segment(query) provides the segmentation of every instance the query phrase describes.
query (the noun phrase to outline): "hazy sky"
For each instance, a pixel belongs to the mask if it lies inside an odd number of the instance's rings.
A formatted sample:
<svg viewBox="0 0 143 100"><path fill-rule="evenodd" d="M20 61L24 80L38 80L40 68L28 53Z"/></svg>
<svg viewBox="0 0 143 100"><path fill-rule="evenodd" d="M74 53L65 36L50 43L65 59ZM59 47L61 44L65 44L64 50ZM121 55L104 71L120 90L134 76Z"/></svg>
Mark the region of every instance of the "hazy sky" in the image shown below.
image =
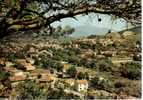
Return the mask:
<svg viewBox="0 0 143 100"><path fill-rule="evenodd" d="M96 27L95 34L97 29L99 26L100 31L102 31L101 28L103 28L103 32L105 32L104 28L105 29L110 29L116 31L120 31L128 28L126 27L129 26L127 27L131 27L132 26L128 24L128 25L127 24L123 19L118 19L113 21L112 19L111 21L111 16L107 15L103 15L99 14L101 15L98 14L99 18L103 19L102 20L101 22L98 22L98 19L97 14L92 14L94 13L84 16L80 15L76 17L78 19L76 20L72 18L70 18L62 19L61 22L56 22L51 25L56 26L61 25L63 26L70 25L70 26L75 28L75 30L81 26L84 27L82 26L88 27L92 26ZM94 29L93 30L94 32Z"/></svg>
<svg viewBox="0 0 143 100"><path fill-rule="evenodd" d="M101 22L98 22L98 18L97 15L93 14L90 14L87 16L88 15L84 16L80 15L76 17L78 20L76 20L72 18L70 18L62 19L61 22L57 22L53 23L54 26L63 25L63 26L68 25L72 26L73 27L81 26L86 25L92 25L102 28L106 28L115 30L119 31L125 29L127 27L127 23L122 19L118 19L114 21L112 19L111 21L111 16L105 15L100 15L98 14L102 20ZM130 26L129 23L128 26Z"/></svg>

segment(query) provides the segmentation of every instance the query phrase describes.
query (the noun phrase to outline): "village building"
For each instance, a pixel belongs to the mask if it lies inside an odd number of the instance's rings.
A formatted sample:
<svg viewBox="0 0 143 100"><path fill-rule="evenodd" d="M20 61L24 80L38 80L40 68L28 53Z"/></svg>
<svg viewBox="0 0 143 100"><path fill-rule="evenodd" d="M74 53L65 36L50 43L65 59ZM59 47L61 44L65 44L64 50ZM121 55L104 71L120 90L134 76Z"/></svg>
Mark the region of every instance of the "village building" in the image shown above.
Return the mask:
<svg viewBox="0 0 143 100"><path fill-rule="evenodd" d="M127 57L122 58L118 58L112 57L114 58L111 58L112 63L115 64L119 64L124 63L133 62L133 58Z"/></svg>
<svg viewBox="0 0 143 100"><path fill-rule="evenodd" d="M11 73L11 76L9 78L12 84L12 87L15 87L19 82L27 80L27 74L21 70L18 70L14 68L10 67L5 67L5 69L6 71Z"/></svg>
<svg viewBox="0 0 143 100"><path fill-rule="evenodd" d="M44 83L49 85L50 83L51 87L54 87L54 84L56 80L55 76L52 74L51 74L49 70L37 69L33 71L32 70L28 78L32 80L36 80L36 82L40 83Z"/></svg>
<svg viewBox="0 0 143 100"><path fill-rule="evenodd" d="M7 61L5 62L5 66L10 66L8 67L15 65L11 62Z"/></svg>
<svg viewBox="0 0 143 100"><path fill-rule="evenodd" d="M66 79L64 82L71 87L73 87L75 84L75 79Z"/></svg>
<svg viewBox="0 0 143 100"><path fill-rule="evenodd" d="M87 80L76 80L75 83L75 89L79 92L87 92L89 85Z"/></svg>
<svg viewBox="0 0 143 100"><path fill-rule="evenodd" d="M31 64L33 65L35 62L35 60L31 58L26 58L26 61Z"/></svg>
<svg viewBox="0 0 143 100"><path fill-rule="evenodd" d="M116 39L120 39L121 37L120 33L114 32L109 32L111 33L107 33L105 36L105 37L113 40Z"/></svg>
<svg viewBox="0 0 143 100"><path fill-rule="evenodd" d="M99 39L99 43L103 46L104 46L104 47L108 45L112 45L114 42L111 38L101 39L103 38Z"/></svg>
<svg viewBox="0 0 143 100"><path fill-rule="evenodd" d="M98 59L102 59L105 58L105 55L99 54L100 55L96 55L97 60Z"/></svg>
<svg viewBox="0 0 143 100"><path fill-rule="evenodd" d="M13 67L6 66L5 68L4 66L4 70L7 72L9 72L13 73L17 71L17 69Z"/></svg>
<svg viewBox="0 0 143 100"><path fill-rule="evenodd" d="M34 53L38 52L38 48L37 50L34 46L31 46L28 51L28 53Z"/></svg>
<svg viewBox="0 0 143 100"><path fill-rule="evenodd" d="M135 33L131 31L126 31L122 33L122 35L124 38L128 38L128 36L132 36L136 34Z"/></svg>
<svg viewBox="0 0 143 100"><path fill-rule="evenodd" d="M36 46L33 46L29 47L27 52L28 54L31 58L34 57L38 57L38 48L37 50Z"/></svg>
<svg viewBox="0 0 143 100"><path fill-rule="evenodd" d="M65 79L64 82L64 84L71 88L72 89L77 90L75 91L83 93L87 92L89 85L88 81L86 80L81 80L69 79Z"/></svg>
<svg viewBox="0 0 143 100"><path fill-rule="evenodd" d="M43 70L43 69L36 69L30 72L30 75L29 76L30 79L37 79L38 77L41 78L42 75L49 75L50 74L50 71L49 70ZM41 74L43 74L41 75Z"/></svg>
<svg viewBox="0 0 143 100"><path fill-rule="evenodd" d="M5 59L4 58L0 58L0 64L4 65L5 63Z"/></svg>
<svg viewBox="0 0 143 100"><path fill-rule="evenodd" d="M13 67L4 67L4 70L7 72L11 73L12 76L25 76L25 78L28 74L28 72L24 72L21 70L19 70Z"/></svg>
<svg viewBox="0 0 143 100"><path fill-rule="evenodd" d="M17 75L9 77L9 79L11 82L11 84L13 88L17 86L20 82L23 82L27 80L26 76L24 75Z"/></svg>
<svg viewBox="0 0 143 100"><path fill-rule="evenodd" d="M11 82L15 82L22 81L26 80L26 76L24 75L16 75L14 76L13 76L9 78Z"/></svg>
<svg viewBox="0 0 143 100"><path fill-rule="evenodd" d="M78 41L84 43L96 44L96 39L94 38L92 39L84 39Z"/></svg>
<svg viewBox="0 0 143 100"><path fill-rule="evenodd" d="M83 58L91 58L95 56L96 56L96 52L92 51L94 50L88 49L89 50L86 49L81 51L81 55L79 55Z"/></svg>
<svg viewBox="0 0 143 100"><path fill-rule="evenodd" d="M48 83L55 81L54 77L50 74L42 74L38 76L40 78L36 80L39 82L42 83L45 82L43 83L50 82Z"/></svg>
<svg viewBox="0 0 143 100"><path fill-rule="evenodd" d="M36 69L35 66L34 66L30 63L29 63L24 59L19 59L17 60L18 66L16 66L20 69L26 70L27 71L31 71Z"/></svg>
<svg viewBox="0 0 143 100"><path fill-rule="evenodd" d="M112 57L117 55L117 51L115 50L109 50L105 51L101 51L101 54L107 57Z"/></svg>

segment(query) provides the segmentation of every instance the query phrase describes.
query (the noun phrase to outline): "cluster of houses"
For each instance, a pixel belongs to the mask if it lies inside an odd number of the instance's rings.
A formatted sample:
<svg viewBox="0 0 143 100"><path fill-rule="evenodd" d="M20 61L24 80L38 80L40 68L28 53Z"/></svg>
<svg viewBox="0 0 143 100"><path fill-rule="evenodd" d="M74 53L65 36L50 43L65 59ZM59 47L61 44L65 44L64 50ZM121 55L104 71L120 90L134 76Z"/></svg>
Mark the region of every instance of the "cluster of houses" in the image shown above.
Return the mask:
<svg viewBox="0 0 143 100"><path fill-rule="evenodd" d="M121 63L130 62L134 61L133 57L139 57L137 58L141 59L141 45L138 41L136 44L131 44L131 46L128 44L129 42L128 38L131 37L136 36L136 33L130 31L126 31L122 33L122 34L114 32L108 33L103 37L102 38L98 38L94 37L96 38L86 39L87 38L83 39L80 39L76 41L72 41L74 42L70 44L70 47L75 48L79 48L81 52L81 55L79 55L83 58L87 58L86 59L93 57L99 58L103 58L110 57L113 64L114 63ZM85 43L90 45L92 45L90 44L95 45L95 49L91 48L86 49L84 50L85 49L80 49L80 45L81 43ZM100 46L97 50L97 48L96 44L99 44Z"/></svg>
<svg viewBox="0 0 143 100"><path fill-rule="evenodd" d="M23 82L27 80L33 80L40 85L40 84L44 84L51 88L53 88L53 89L57 87L57 82L60 82L60 80L63 80L58 78L56 73L51 73L51 71L47 69L38 69L32 64L25 59L18 59L16 60L17 66L13 66L13 64L12 63L7 61L5 62L6 64L4 68L6 72L8 72L12 75L10 75L9 79L11 82L12 87L14 88L21 82ZM73 92L74 91L76 92L83 93L87 92L89 85L89 84L87 80L83 80L71 79L67 78L65 79L64 80L65 84L66 84L71 88L75 88L71 91ZM66 72L69 67L69 65L68 64L64 64L63 69L63 73L67 73Z"/></svg>
<svg viewBox="0 0 143 100"><path fill-rule="evenodd" d="M57 88L57 84L56 83L61 81L64 82L64 86L66 84L68 88L64 88L66 89L70 88L69 91L71 91L73 93L80 92L78 93L83 93L83 94L87 92L89 88L89 84L88 80L84 79L79 79L69 78L63 77L65 78L60 78L58 77L59 73L57 72L52 73L50 69L39 69L34 66L34 60L30 58L43 54L49 55L49 57L52 57L53 55L52 53L45 50L41 51L38 50L37 46L41 47L41 48L45 46L45 44L41 43L34 47L35 46L30 46L30 47L27 52L30 56L29 58L25 59L17 59L16 62L16 66L13 66L13 63L7 61L1 60L0 59L0 64L5 64L5 68L4 66L5 71L10 73L11 75L9 78L11 82L13 88L18 84L21 82L28 80L33 80L37 82L39 84L45 84L50 87L53 88ZM103 38L98 39L94 38L90 39L84 39L78 40L73 43L71 43L68 45L61 46L58 44L48 44L47 42L47 48L53 48L58 49L69 48L79 48L81 52L79 54L81 58L86 58L86 59L94 57L98 58L102 58L109 57L112 63L115 64L123 63L132 62L134 61L133 56L136 56L141 58L141 52L140 54L141 48L141 44L137 43L136 45L136 49L131 48L131 50L130 51L126 51L130 49L128 48L124 48L120 50L112 46L109 49L108 46L110 45L114 45L115 41L116 42L121 44L126 42L126 37L134 34L130 32L126 32L122 34L122 36L117 33L109 33ZM86 49L80 49L80 43L88 43L94 45L98 44L97 43L101 44L100 50L99 48L98 51L97 51L90 48ZM62 62L63 66L62 73L60 73L64 76L67 71L68 70L70 65L68 63ZM138 50L139 51L135 53L137 54L134 54L132 53L136 51L135 50ZM123 57L120 55L124 55Z"/></svg>
<svg viewBox="0 0 143 100"><path fill-rule="evenodd" d="M64 83L68 85L68 88L69 86L71 90L71 87L74 91L75 90L79 92L86 93L89 87L89 83L88 80L84 79L79 80L79 79L68 78L68 77L64 79ZM67 71L71 66L71 65L65 62L62 62L63 66L62 72L63 72L64 75Z"/></svg>

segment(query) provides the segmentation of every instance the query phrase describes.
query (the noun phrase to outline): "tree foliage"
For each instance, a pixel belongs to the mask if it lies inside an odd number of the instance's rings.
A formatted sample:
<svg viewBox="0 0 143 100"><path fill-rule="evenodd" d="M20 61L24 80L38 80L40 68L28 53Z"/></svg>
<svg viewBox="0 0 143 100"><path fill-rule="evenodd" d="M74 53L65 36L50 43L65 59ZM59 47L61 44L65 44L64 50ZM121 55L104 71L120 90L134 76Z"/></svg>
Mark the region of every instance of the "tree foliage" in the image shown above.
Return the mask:
<svg viewBox="0 0 143 100"><path fill-rule="evenodd" d="M14 32L21 31L23 31L37 29L44 27L49 27L49 29L51 29L50 24L56 21L60 21L61 19L69 17L73 18L77 15L82 14L87 14L91 12L102 14L106 14L115 16L121 18L122 18L134 24L140 24L141 20L141 0L1 0L0 3L0 36L2 37ZM102 19L98 17L98 21L102 21Z"/></svg>
<svg viewBox="0 0 143 100"><path fill-rule="evenodd" d="M25 81L27 82L19 83L16 87L17 95L18 99L23 99L21 100L27 99L31 99L29 100L36 99L40 98L45 95L44 94L44 93L42 88L34 82L32 81Z"/></svg>
<svg viewBox="0 0 143 100"><path fill-rule="evenodd" d="M141 79L141 72L140 68L141 70L140 66L141 68L140 64L132 63L128 63L124 65L120 68L121 74L122 76L133 80L137 80Z"/></svg>
<svg viewBox="0 0 143 100"><path fill-rule="evenodd" d="M74 78L76 76L77 72L76 68L74 67L76 66L72 66L67 70L67 73L70 77Z"/></svg>

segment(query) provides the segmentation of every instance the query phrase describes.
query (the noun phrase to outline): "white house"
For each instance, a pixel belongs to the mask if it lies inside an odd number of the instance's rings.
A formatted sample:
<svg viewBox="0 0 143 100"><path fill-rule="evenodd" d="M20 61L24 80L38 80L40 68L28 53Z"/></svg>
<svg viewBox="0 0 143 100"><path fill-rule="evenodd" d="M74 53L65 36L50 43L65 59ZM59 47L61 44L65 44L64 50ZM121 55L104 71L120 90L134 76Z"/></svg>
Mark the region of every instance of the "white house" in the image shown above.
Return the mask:
<svg viewBox="0 0 143 100"><path fill-rule="evenodd" d="M88 87L89 85L87 80L76 80L75 85L76 90L79 92L87 92Z"/></svg>

